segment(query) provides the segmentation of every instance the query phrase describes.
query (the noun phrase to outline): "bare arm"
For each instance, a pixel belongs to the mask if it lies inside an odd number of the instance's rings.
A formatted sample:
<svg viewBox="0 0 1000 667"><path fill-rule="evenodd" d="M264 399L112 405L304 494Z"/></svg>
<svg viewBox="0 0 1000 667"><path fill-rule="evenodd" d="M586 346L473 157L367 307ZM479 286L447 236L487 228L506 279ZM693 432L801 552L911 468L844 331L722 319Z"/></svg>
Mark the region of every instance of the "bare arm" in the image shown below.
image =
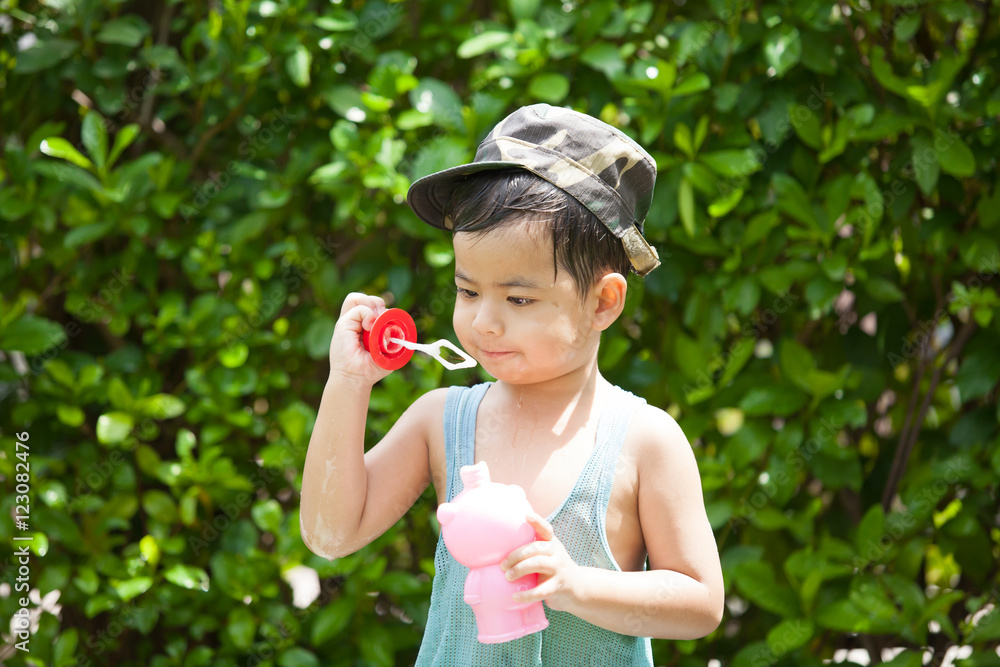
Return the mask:
<svg viewBox="0 0 1000 667"><path fill-rule="evenodd" d="M530 601L544 599L551 608L568 612L601 627L623 634L675 639L695 639L711 633L721 622L724 599L723 581L717 546L705 513L699 473L688 441L673 419L658 409L646 407L637 412L635 437L639 438L639 517L649 556L649 571L623 572L575 565L552 532L551 526L537 515L530 519L540 539L511 553L503 566L511 566L509 576L516 579L530 572L539 572L539 586L515 599Z"/></svg>
<svg viewBox="0 0 1000 667"><path fill-rule="evenodd" d="M430 404L435 403L439 392L433 392L417 400L403 415L384 438L366 454L364 450L364 435L372 385L389 373L374 364L360 341L362 328L369 329L375 317L385 306L380 298L353 293L346 299L331 342L331 369L305 459L301 492L300 527L303 541L313 553L331 559L352 553L378 537L402 516L428 484L430 479L426 433Z"/></svg>

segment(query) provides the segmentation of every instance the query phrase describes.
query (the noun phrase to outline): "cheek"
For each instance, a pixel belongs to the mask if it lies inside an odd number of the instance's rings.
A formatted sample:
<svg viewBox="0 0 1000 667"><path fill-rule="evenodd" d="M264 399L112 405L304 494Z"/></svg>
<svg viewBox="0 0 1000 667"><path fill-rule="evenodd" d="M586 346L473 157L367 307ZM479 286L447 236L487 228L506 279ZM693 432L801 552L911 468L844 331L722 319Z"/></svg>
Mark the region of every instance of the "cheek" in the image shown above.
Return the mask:
<svg viewBox="0 0 1000 667"><path fill-rule="evenodd" d="M469 313L469 309L465 307L461 302L456 302L453 312L452 324L457 336L462 339L471 325L471 318Z"/></svg>

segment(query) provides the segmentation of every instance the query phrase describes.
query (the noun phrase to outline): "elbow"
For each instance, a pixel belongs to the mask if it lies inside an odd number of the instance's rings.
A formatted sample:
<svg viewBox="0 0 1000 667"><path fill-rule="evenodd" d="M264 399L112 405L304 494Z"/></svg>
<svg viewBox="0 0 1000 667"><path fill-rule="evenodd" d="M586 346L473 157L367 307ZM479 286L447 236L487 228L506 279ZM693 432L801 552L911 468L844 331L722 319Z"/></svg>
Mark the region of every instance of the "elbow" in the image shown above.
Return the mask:
<svg viewBox="0 0 1000 667"><path fill-rule="evenodd" d="M301 534L302 540L307 549L316 555L331 561L351 554L358 550L349 547L339 540L317 542L315 539L309 537L306 532Z"/></svg>
<svg viewBox="0 0 1000 667"><path fill-rule="evenodd" d="M696 640L704 638L711 634L720 626L723 613L708 609L690 614L683 628L674 626L665 630L658 638L677 640Z"/></svg>
<svg viewBox="0 0 1000 667"><path fill-rule="evenodd" d="M331 561L354 553L358 548L352 546L349 542L334 534L317 535L315 531L308 530L302 521L300 516L300 536L307 549L316 555Z"/></svg>
<svg viewBox="0 0 1000 667"><path fill-rule="evenodd" d="M725 607L723 594L711 595L704 608L698 616L698 621L696 625L696 634L690 639L699 639L708 636L717 630L721 624L724 614Z"/></svg>
<svg viewBox="0 0 1000 667"><path fill-rule="evenodd" d="M724 599L721 599L709 609L705 625L705 631L701 636L703 637L709 635L719 628L723 620L725 607L724 603Z"/></svg>

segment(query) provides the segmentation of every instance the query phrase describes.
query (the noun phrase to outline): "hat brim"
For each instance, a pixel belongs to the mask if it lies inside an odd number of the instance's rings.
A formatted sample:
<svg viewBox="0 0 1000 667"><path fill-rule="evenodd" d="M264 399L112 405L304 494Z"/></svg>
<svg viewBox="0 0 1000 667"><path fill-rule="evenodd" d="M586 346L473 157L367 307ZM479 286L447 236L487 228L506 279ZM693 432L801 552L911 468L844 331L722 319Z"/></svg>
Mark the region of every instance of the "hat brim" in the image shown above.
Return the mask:
<svg viewBox="0 0 1000 667"><path fill-rule="evenodd" d="M481 172L508 169L528 169L523 163L516 161L483 161L452 167L423 177L412 183L407 193L407 203L420 219L437 228L448 228L444 221L444 209L447 205L455 188L469 175Z"/></svg>

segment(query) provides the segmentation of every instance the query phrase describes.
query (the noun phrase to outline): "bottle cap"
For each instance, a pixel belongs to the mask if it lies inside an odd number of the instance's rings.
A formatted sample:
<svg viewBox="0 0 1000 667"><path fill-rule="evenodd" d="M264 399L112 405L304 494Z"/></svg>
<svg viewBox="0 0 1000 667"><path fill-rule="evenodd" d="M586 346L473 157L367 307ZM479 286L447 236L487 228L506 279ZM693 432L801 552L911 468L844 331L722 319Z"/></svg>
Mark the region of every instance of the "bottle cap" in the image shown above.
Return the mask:
<svg viewBox="0 0 1000 667"><path fill-rule="evenodd" d="M362 340L365 349L369 351L375 363L386 370L397 370L406 364L413 355L413 351L390 339L396 338L415 343L417 336L415 324L411 316L404 310L397 308L392 308L384 311L377 316L370 331L363 331ZM377 341L377 345L372 345L372 341Z"/></svg>

